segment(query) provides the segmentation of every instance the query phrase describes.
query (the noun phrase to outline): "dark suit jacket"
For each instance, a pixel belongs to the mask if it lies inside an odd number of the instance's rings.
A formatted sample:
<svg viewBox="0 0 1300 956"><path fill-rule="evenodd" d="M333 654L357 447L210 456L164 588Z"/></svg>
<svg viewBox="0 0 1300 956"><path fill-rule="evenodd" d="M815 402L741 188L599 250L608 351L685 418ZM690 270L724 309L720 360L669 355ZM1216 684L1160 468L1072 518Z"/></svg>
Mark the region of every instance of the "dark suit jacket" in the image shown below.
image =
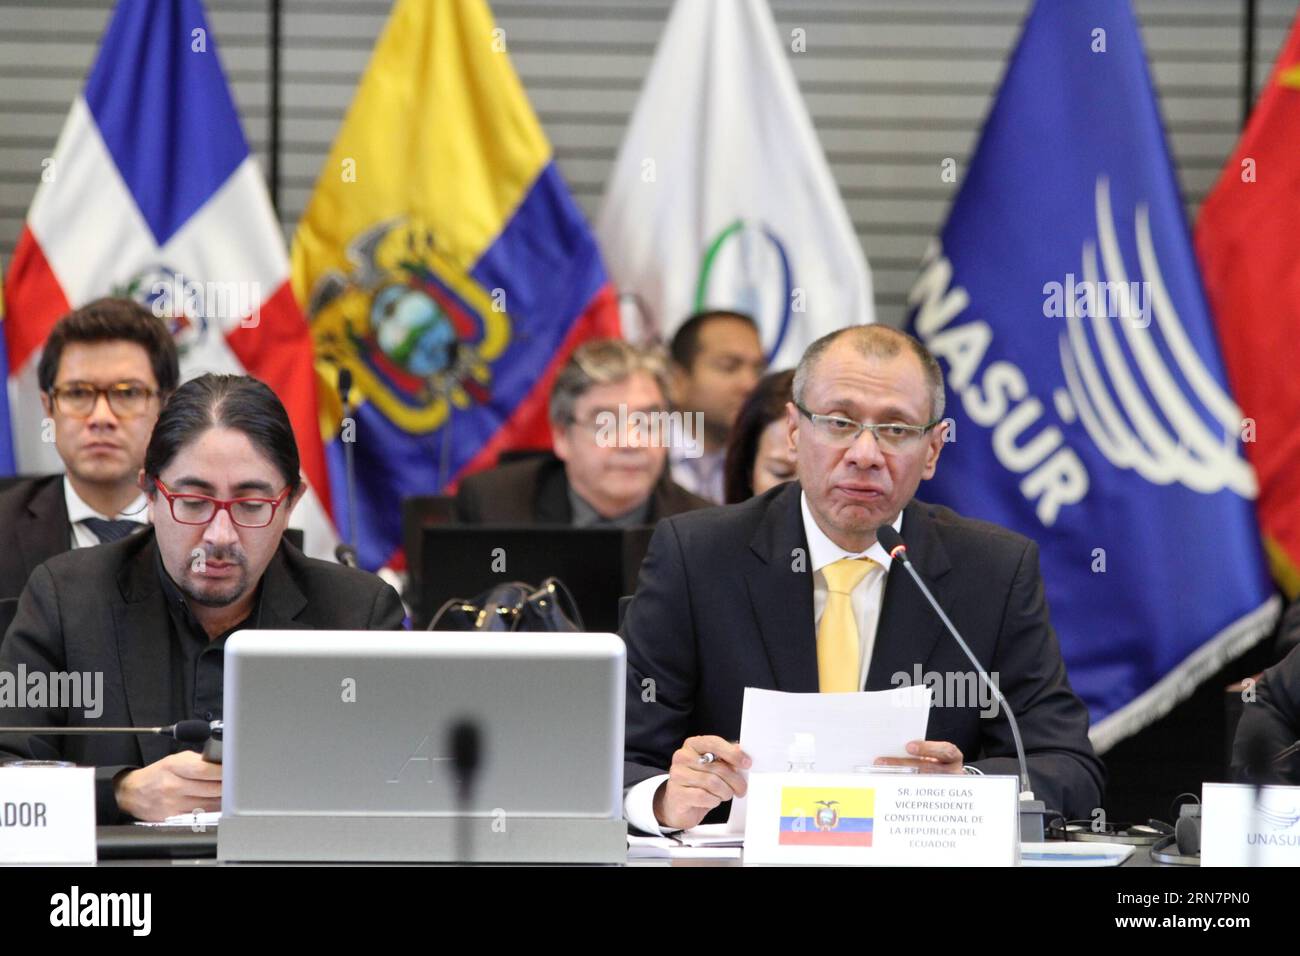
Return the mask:
<svg viewBox="0 0 1300 956"><path fill-rule="evenodd" d="M1274 757L1300 739L1300 647L1296 647L1280 662L1265 671L1255 687L1255 699L1245 702L1235 734L1232 753L1232 770L1234 779L1245 782L1300 784L1300 753L1275 763L1269 763L1266 769L1254 766L1261 761L1272 761ZM1262 779L1254 780L1257 769L1263 770Z"/></svg>
<svg viewBox="0 0 1300 956"><path fill-rule="evenodd" d="M70 549L72 532L63 491L63 475L59 474L21 481L0 493L0 600L19 597L32 572L43 562Z"/></svg>
<svg viewBox="0 0 1300 956"><path fill-rule="evenodd" d="M628 655L625 787L668 770L673 752L690 736L712 733L734 741L739 737L744 687L816 693L818 685L812 579L800 506L800 485L795 481L736 505L681 516L658 524L622 629ZM994 673L1019 722L1036 796L1071 817L1084 817L1101 804L1105 773L1087 738L1088 714L1070 687L1048 615L1034 542L993 525L963 518L949 509L914 501L905 508L902 530L913 562L985 668ZM904 570L896 563L889 572L865 690L886 690L912 681L914 671L968 674L973 668ZM983 773L1018 774L1012 735L1004 716L981 718L978 700L959 706L932 707L926 739L951 741ZM708 819L723 819L728 806L723 804ZM648 680L653 680L653 701L644 700Z"/></svg>
<svg viewBox="0 0 1300 956"><path fill-rule="evenodd" d="M519 525L542 524L571 524L573 517L564 462L553 455L546 455L497 467L469 476L462 481L454 505L455 521L467 524L508 524ZM691 493L672 481L667 468L653 491L651 507L646 523L653 524L662 518L701 508L714 507L713 503Z"/></svg>
<svg viewBox="0 0 1300 956"><path fill-rule="evenodd" d="M84 708L0 707L0 724L31 726L162 726L192 715L172 713L171 621L158 573L153 529L110 544L69 551L38 567L21 597L15 619L0 644L0 672L16 673L20 664L28 672L64 672L102 674L102 715L88 720ZM306 557L286 540L264 571L259 629L401 629L404 612L395 590L374 575ZM0 761L10 757L67 760L96 768L96 801L99 824L118 822L121 817L113 797L112 778L123 769L151 764L180 748L173 740L159 736L62 736L0 735Z"/></svg>

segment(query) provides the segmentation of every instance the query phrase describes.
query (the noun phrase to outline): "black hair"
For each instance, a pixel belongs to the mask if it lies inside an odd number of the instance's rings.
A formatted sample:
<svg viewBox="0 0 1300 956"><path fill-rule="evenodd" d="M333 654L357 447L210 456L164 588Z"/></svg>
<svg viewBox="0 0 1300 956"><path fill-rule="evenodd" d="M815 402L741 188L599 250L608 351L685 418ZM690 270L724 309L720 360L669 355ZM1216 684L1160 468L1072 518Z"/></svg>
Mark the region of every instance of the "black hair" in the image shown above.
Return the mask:
<svg viewBox="0 0 1300 956"><path fill-rule="evenodd" d="M791 402L794 370L789 369L766 374L750 394L739 411L728 441L724 466L724 503L731 504L753 498L754 491L752 478L761 436L766 427L786 414L786 403Z"/></svg>
<svg viewBox="0 0 1300 956"><path fill-rule="evenodd" d="M295 491L301 482L299 453L289 417L278 397L265 383L248 376L209 373L186 382L177 389L163 407L153 430L144 459L144 472L149 479L156 479L181 449L212 427L221 427L239 431L277 467L288 486Z"/></svg>
<svg viewBox="0 0 1300 956"><path fill-rule="evenodd" d="M39 390L47 394L54 386L64 348L68 343L89 343L113 341L126 341L141 345L148 355L159 390L164 398L176 389L179 378L179 365L176 345L165 323L141 304L129 298L99 298L65 315L53 328L45 341L37 372Z"/></svg>
<svg viewBox="0 0 1300 956"><path fill-rule="evenodd" d="M674 363L687 372L691 369L700 349L699 341L702 330L711 321L725 319L738 320L747 324L757 332L757 325L753 317L745 313L725 310L709 310L695 313L684 321L673 336L669 346L670 357Z"/></svg>

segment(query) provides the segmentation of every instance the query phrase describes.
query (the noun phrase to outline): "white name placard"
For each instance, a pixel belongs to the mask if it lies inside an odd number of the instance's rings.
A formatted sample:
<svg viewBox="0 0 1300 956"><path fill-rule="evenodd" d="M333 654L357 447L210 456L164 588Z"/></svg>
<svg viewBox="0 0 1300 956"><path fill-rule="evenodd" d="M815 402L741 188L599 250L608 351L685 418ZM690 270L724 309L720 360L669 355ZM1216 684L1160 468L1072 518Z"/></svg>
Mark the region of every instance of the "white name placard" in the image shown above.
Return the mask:
<svg viewBox="0 0 1300 956"><path fill-rule="evenodd" d="M1019 862L1018 778L1007 776L844 773L750 773L744 847L744 863L773 864L1011 866Z"/></svg>
<svg viewBox="0 0 1300 956"><path fill-rule="evenodd" d="M52 768L0 768L0 863L43 863L88 864L96 862L94 771L89 768L60 767Z"/></svg>
<svg viewBox="0 0 1300 956"><path fill-rule="evenodd" d="M1253 786L1240 784L1204 783L1202 793L1201 866L1300 866L1300 786L1268 786L1257 792Z"/></svg>

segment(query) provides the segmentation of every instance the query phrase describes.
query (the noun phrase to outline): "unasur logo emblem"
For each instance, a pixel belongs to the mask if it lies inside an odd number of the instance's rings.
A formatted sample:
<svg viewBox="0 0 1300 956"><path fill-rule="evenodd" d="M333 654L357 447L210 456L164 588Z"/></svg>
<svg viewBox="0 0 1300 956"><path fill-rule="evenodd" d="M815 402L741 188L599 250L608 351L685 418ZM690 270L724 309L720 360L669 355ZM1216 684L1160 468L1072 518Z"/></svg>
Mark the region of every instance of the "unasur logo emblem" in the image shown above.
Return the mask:
<svg viewBox="0 0 1300 956"><path fill-rule="evenodd" d="M1261 826L1259 830L1252 830L1247 833L1247 844L1252 846L1256 845L1290 847L1300 847L1300 828L1296 828L1300 820L1300 814L1294 804L1282 810L1261 801L1256 811L1256 816Z"/></svg>
<svg viewBox="0 0 1300 956"><path fill-rule="evenodd" d="M1084 455L1072 448L1065 432L1051 418L1070 426L1078 421L1107 463L1157 485L1178 484L1206 496L1225 489L1247 499L1258 493L1254 472L1240 454L1241 412L1198 355L1166 287L1155 252L1148 204L1139 202L1134 209L1134 242L1138 256L1138 281L1131 281L1116 229L1107 176L1095 182L1096 235L1081 242L1080 274L1042 285L1044 317L1065 319L1057 342L1063 380L1046 401L1033 393L1027 373L1007 357L985 362L994 339L994 328L972 311L968 290L953 281L953 266L938 241L928 250L920 276L907 297L917 335L946 366L947 384L972 422L991 431L991 448L1000 466L1021 477L1017 487L1044 527L1053 527L1064 509L1083 501L1092 483Z"/></svg>
<svg viewBox="0 0 1300 956"><path fill-rule="evenodd" d="M1066 308L1067 328L1060 335L1060 357L1071 401L1065 408L1074 411L1100 452L1115 468L1132 469L1152 484L1165 485L1176 482L1195 492L1210 494L1226 488L1247 499L1258 492L1254 472L1239 453L1240 410L1207 369L1188 338L1163 280L1152 237L1149 208L1144 202L1136 205L1134 231L1142 281L1130 282L1113 217L1107 177L1098 178L1095 189L1098 241L1086 240L1081 256L1085 308ZM1153 317L1174 368L1163 358L1150 331ZM1189 391L1218 427L1212 430L1188 398ZM1115 332L1120 328L1137 373L1125 355ZM1084 323L1093 332L1090 342Z"/></svg>
<svg viewBox="0 0 1300 956"><path fill-rule="evenodd" d="M434 232L409 219L401 218L379 223L356 237L346 249L351 271L325 273L313 289L307 306L319 365L326 369L350 368L359 391L397 425L409 433L429 433L445 423L450 409L485 403L491 395L492 363L502 355L511 337L511 321L503 303L481 286L439 245Z"/></svg>
<svg viewBox="0 0 1300 956"><path fill-rule="evenodd" d="M789 329L792 315L792 301L795 284L789 255L784 243L772 227L766 224L737 219L721 230L710 242L702 259L697 279L694 310L731 309L751 315L758 322L769 360L779 351Z"/></svg>

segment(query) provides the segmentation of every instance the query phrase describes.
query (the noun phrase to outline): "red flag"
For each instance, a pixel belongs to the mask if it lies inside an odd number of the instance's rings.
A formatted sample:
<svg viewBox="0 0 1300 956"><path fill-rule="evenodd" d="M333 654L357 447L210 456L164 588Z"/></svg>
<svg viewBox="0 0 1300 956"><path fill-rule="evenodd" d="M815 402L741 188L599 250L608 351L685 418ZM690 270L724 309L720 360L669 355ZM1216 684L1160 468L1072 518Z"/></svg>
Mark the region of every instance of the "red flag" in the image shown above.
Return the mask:
<svg viewBox="0 0 1300 956"><path fill-rule="evenodd" d="M1291 598L1300 593L1300 431L1295 427L1300 420L1300 20L1298 16L1239 143L1201 209L1194 235L1206 290L1216 322L1230 385L1244 417L1243 435L1245 451L1259 479L1258 515L1274 576Z"/></svg>

